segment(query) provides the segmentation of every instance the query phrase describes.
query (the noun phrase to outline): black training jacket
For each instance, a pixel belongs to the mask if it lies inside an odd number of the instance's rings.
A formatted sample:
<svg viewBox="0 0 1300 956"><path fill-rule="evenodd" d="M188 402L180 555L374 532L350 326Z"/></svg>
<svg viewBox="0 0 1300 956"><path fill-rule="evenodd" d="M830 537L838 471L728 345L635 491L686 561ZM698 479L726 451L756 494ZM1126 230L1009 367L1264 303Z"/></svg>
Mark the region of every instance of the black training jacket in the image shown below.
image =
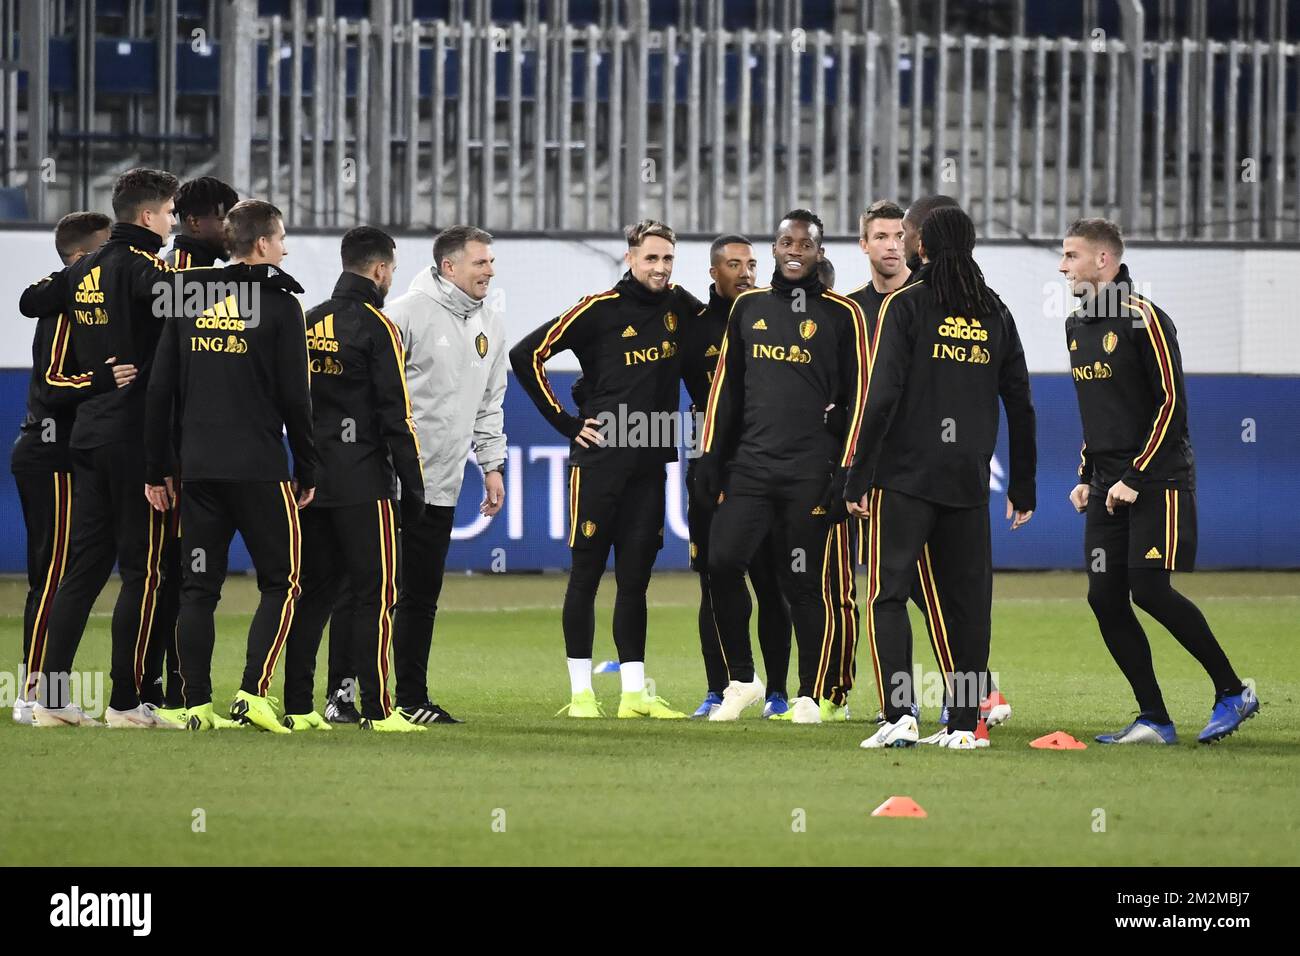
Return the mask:
<svg viewBox="0 0 1300 956"><path fill-rule="evenodd" d="M994 452L999 423L998 397L1002 399L1008 417L1010 448L1008 496L1017 510L1030 511L1036 507L1036 450L1035 417L1024 353L1013 317L999 299L994 314L979 318L955 315L939 303L927 279L927 266L915 281L889 295L880 308L872 341L872 364L861 436L844 497L857 501L872 487L894 490L948 507L972 507L988 504L990 460Z"/></svg>
<svg viewBox="0 0 1300 956"><path fill-rule="evenodd" d="M28 385L25 417L11 455L11 471L16 474L67 472L71 470L69 441L77 404L92 391L93 377L80 371L72 350L70 323L61 311L39 317L31 346L33 362Z"/></svg>
<svg viewBox="0 0 1300 956"><path fill-rule="evenodd" d="M117 441L138 441L143 430L145 398L157 342L172 304L169 297L158 292L168 286L174 270L155 255L163 243L158 235L139 226L120 222L113 225L109 240L96 251L25 291L19 305L24 315L37 316L62 311L70 320L71 344L81 369L91 374L90 393L78 407L69 442L72 448L92 448ZM137 366L137 378L124 388L116 389L109 360Z"/></svg>
<svg viewBox="0 0 1300 956"><path fill-rule="evenodd" d="M613 289L583 298L569 310L530 333L510 350L510 360L518 380L548 422L570 440L581 431L584 419L608 415L616 422L631 414L648 423L641 429L648 435L652 428L662 433L636 447L621 447L615 439L606 445L583 448L573 441L570 448L570 462L581 466L638 467L677 460L676 443L685 436L664 434L658 424L669 420L679 410L680 380L679 346L682 323L695 317L703 305L687 291L674 285L656 294L626 273ZM581 367L584 403L573 416L558 400L546 376L544 365L552 355L567 350L575 353Z"/></svg>
<svg viewBox="0 0 1300 956"><path fill-rule="evenodd" d="M384 300L373 280L345 271L336 282L331 298L306 312L315 442L322 465L313 506L338 507L397 497L396 481L400 478L403 494L423 502L424 488L419 448L405 376L405 358L399 331L380 310Z"/></svg>
<svg viewBox="0 0 1300 956"><path fill-rule="evenodd" d="M798 283L787 282L777 271L772 286L744 291L732 306L701 432L700 449L705 460L767 481L784 482L828 476L851 461L860 430L862 403L868 372L868 348L863 313L853 301L824 287L814 271ZM826 409L830 404L845 410L845 427L839 436L826 427Z"/></svg>
<svg viewBox="0 0 1300 956"><path fill-rule="evenodd" d="M682 379L694 409L701 413L705 410L729 315L734 301L721 296L714 285L710 285L708 304L700 308L696 314L683 320L679 333Z"/></svg>
<svg viewBox="0 0 1300 956"><path fill-rule="evenodd" d="M174 476L178 463L186 480L283 481L290 475L282 437L286 432L294 461L293 475L302 489L316 487L318 461L312 431L312 414L304 313L295 294L304 291L293 278L276 266L235 264L173 273L183 283L186 302L199 293L211 304L204 309L186 308L180 316L168 321L157 351L155 371L149 389L146 428L146 481L158 485L164 476ZM179 463L172 461L173 411L180 426Z"/></svg>
<svg viewBox="0 0 1300 956"><path fill-rule="evenodd" d="M1189 435L1184 377L1176 330L1170 318L1148 299L1135 293L1127 267L1122 264L1114 283L1103 286L1066 318L1065 333L1071 368L1082 419L1084 438L1079 479L1104 492L1120 479L1134 489L1159 488L1195 490L1194 458Z"/></svg>

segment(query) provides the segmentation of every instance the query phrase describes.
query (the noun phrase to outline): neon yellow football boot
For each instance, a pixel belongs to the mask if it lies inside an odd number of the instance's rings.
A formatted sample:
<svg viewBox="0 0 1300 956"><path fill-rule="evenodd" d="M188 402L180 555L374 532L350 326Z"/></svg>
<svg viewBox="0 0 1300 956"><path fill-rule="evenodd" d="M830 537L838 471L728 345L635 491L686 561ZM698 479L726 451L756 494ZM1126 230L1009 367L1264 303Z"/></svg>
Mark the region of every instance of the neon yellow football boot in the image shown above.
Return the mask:
<svg viewBox="0 0 1300 956"><path fill-rule="evenodd" d="M570 703L561 708L556 714L557 718L563 713L572 718L601 718L605 716L603 709L596 697L593 690L588 689L572 695Z"/></svg>
<svg viewBox="0 0 1300 956"><path fill-rule="evenodd" d="M819 708L822 722L844 722L849 720L849 712L847 701L842 705L835 705L830 699L821 699L819 702Z"/></svg>
<svg viewBox="0 0 1300 956"><path fill-rule="evenodd" d="M287 734L293 732L287 727L282 725L276 710L277 699L269 697L259 697L240 690L230 708L231 718L241 723L248 724L272 733Z"/></svg>
<svg viewBox="0 0 1300 956"><path fill-rule="evenodd" d="M307 714L285 715L282 721L283 726L287 727L292 731L320 730L331 731L333 727L318 713L314 711Z"/></svg>
<svg viewBox="0 0 1300 956"><path fill-rule="evenodd" d="M363 717L360 722L360 730L394 733L419 732L428 732L428 725L413 723L405 718L399 710L395 710L386 718L378 719Z"/></svg>
<svg viewBox="0 0 1300 956"><path fill-rule="evenodd" d="M154 716L165 722L175 726L183 728L187 726L188 714L186 707L179 707L177 708L155 708L153 712Z"/></svg>
<svg viewBox="0 0 1300 956"><path fill-rule="evenodd" d="M185 726L187 730L196 731L222 729L232 729L240 726L237 721L227 719L215 714L212 703L208 703L185 709Z"/></svg>
<svg viewBox="0 0 1300 956"><path fill-rule="evenodd" d="M626 692L622 694L617 716L621 719L645 717L659 719L686 719L686 714L673 710L667 701L661 697L649 695L646 690L636 692Z"/></svg>

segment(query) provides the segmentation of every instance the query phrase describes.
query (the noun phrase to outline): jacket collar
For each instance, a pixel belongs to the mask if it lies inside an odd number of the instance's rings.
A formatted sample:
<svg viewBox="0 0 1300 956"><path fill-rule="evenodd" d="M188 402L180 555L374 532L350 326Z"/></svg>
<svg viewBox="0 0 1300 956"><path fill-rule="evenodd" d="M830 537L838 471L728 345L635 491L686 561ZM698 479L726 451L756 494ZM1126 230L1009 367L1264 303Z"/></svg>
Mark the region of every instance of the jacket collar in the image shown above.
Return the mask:
<svg viewBox="0 0 1300 956"><path fill-rule="evenodd" d="M1098 287L1093 295L1082 297L1079 305L1073 313L1076 317L1085 322L1120 316L1120 309L1126 306L1132 294L1133 281L1130 275L1126 264L1121 263L1117 274L1113 280Z"/></svg>
<svg viewBox="0 0 1300 956"><path fill-rule="evenodd" d="M340 276L336 283L332 293L332 298L339 299L345 299L371 305L377 309L381 308L384 302L384 296L380 292L376 284L370 279L352 272L345 271Z"/></svg>
<svg viewBox="0 0 1300 956"><path fill-rule="evenodd" d="M172 248L187 252L196 260L196 264L205 266L214 264L218 260L224 260L227 255L226 250L206 241L182 233L175 236Z"/></svg>
<svg viewBox="0 0 1300 956"><path fill-rule="evenodd" d="M109 241L123 243L156 255L163 245L163 239L150 230L132 223L116 222L111 228Z"/></svg>
<svg viewBox="0 0 1300 956"><path fill-rule="evenodd" d="M711 284L709 288L709 294L708 311L715 313L720 313L725 317L729 312L735 300L726 298L717 291L716 284Z"/></svg>
<svg viewBox="0 0 1300 956"><path fill-rule="evenodd" d="M302 294L305 290L295 279L279 267L264 263L253 265L241 263L232 263L225 266L223 271L231 280L254 282L288 292Z"/></svg>
<svg viewBox="0 0 1300 956"><path fill-rule="evenodd" d="M484 307L484 300L475 299L453 284L435 273L431 267L419 271L411 283L410 289L421 293L431 298L442 308L465 321Z"/></svg>
<svg viewBox="0 0 1300 956"><path fill-rule="evenodd" d="M633 277L630 270L625 272L615 288L621 295L643 304L654 305L665 303L671 293L673 286L669 285L662 292L654 292Z"/></svg>
<svg viewBox="0 0 1300 956"><path fill-rule="evenodd" d="M816 268L811 269L808 274L796 281L787 280L778 266L774 273L771 285L774 292L784 298L790 299L794 297L795 291L801 289L809 296L818 296L827 289L820 279Z"/></svg>

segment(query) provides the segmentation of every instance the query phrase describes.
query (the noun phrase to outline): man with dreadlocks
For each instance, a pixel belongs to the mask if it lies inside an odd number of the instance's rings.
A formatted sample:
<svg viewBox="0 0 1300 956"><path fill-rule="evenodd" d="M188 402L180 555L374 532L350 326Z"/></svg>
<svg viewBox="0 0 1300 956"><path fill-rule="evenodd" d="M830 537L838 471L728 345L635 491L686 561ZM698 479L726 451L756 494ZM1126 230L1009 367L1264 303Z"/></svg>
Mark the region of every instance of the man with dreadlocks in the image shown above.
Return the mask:
<svg viewBox="0 0 1300 956"><path fill-rule="evenodd" d="M998 397L1006 408L1010 434L1010 476L1007 511L1013 531L1029 520L1035 506L1035 419L1023 350L1012 315L987 285L972 255L975 242L974 224L960 208L940 208L926 218L919 245L923 263L918 280L890 294L881 305L872 342L871 370L861 433L844 492L852 513L868 517L866 632L871 645L885 723L862 747L911 746L920 740L911 708L911 637L906 606L919 559L924 561L950 599L943 610L954 667L948 728L922 741L950 749L974 749L982 743L975 735L990 641L992 580L989 511L989 466L999 426Z"/></svg>

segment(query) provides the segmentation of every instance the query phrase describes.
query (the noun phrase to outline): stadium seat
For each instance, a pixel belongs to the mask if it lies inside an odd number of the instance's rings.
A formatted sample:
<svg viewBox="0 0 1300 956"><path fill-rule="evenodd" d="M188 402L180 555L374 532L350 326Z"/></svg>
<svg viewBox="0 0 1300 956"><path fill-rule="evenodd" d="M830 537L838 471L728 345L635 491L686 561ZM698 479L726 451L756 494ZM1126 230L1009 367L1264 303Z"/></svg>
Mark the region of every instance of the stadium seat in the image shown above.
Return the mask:
<svg viewBox="0 0 1300 956"><path fill-rule="evenodd" d="M0 221L21 221L30 219L25 189L17 187L10 188L0 187Z"/></svg>

